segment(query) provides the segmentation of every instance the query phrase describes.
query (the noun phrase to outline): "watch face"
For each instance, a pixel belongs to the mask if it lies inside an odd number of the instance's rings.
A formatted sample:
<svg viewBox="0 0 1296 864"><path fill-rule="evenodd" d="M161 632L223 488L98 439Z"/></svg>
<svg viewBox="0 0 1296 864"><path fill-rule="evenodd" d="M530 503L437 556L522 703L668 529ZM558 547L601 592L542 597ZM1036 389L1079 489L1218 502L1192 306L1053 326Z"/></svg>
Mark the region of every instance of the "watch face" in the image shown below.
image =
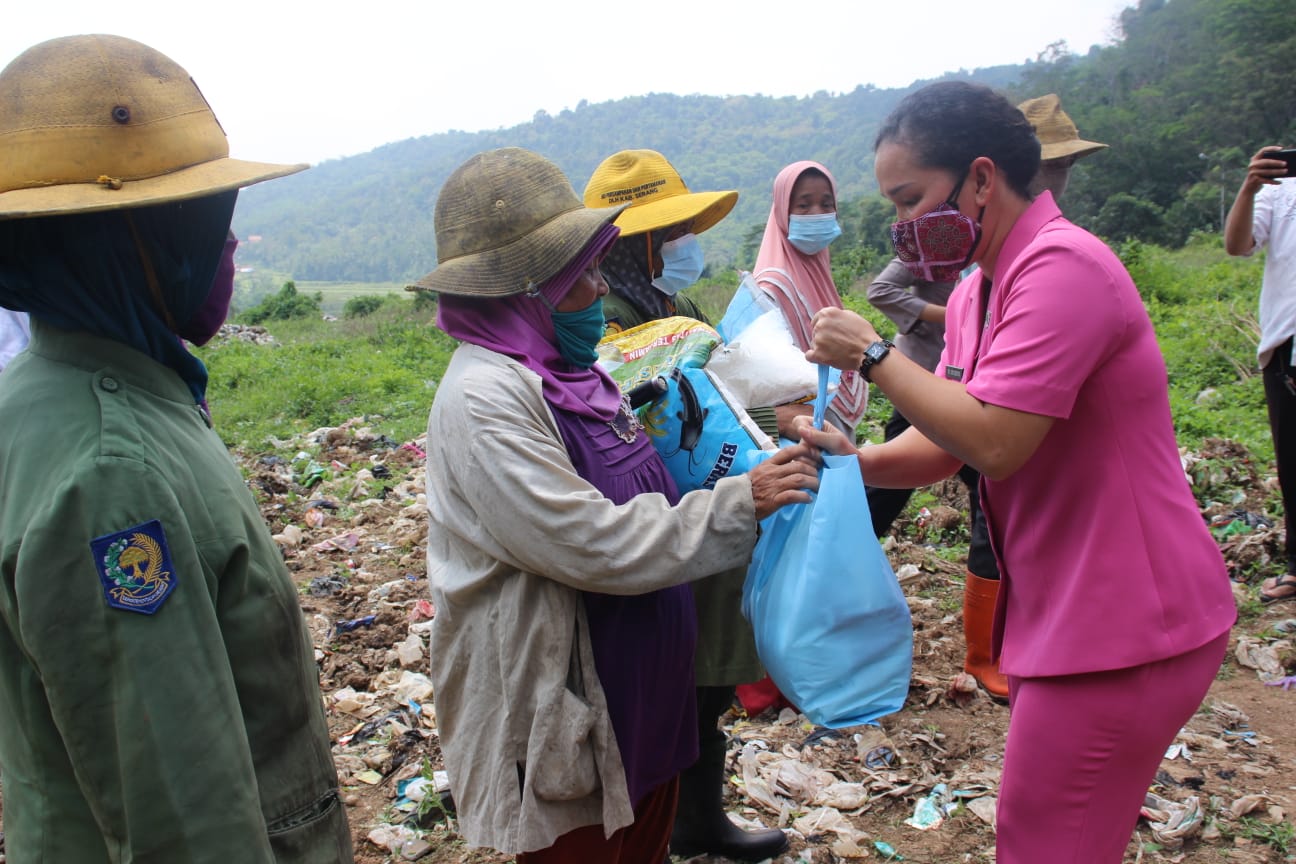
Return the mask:
<svg viewBox="0 0 1296 864"><path fill-rule="evenodd" d="M880 342L871 344L866 350L865 355L870 361L875 363L885 356L888 350L887 346Z"/></svg>

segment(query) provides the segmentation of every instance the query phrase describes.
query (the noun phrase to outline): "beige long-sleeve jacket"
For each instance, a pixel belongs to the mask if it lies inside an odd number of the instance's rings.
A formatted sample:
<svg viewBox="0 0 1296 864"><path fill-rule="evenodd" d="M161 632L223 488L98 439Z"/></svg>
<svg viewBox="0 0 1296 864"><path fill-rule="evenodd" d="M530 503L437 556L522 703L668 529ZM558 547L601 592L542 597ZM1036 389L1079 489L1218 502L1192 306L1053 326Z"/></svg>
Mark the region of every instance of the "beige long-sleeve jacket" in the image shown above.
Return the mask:
<svg viewBox="0 0 1296 864"><path fill-rule="evenodd" d="M623 505L614 505L576 473L542 393L540 377L513 360L475 345L458 348L438 389L430 415L427 454L429 527L428 572L437 611L431 638L431 670L441 743L463 834L469 843L511 853L544 849L572 828L601 823L607 835L633 821L623 769L595 666L580 591L630 595L660 589L747 564L758 533L749 481L745 476L722 479L713 491L692 492L673 508L662 495L644 494Z"/></svg>

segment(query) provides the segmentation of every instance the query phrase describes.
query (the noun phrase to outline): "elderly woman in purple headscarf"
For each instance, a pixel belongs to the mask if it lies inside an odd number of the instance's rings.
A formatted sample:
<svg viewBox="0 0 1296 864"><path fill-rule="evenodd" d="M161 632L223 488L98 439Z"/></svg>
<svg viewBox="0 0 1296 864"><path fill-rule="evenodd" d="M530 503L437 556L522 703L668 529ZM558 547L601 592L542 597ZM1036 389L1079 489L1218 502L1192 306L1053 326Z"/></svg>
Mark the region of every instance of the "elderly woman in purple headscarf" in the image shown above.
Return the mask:
<svg viewBox="0 0 1296 864"><path fill-rule="evenodd" d="M478 154L455 171L440 192L435 214L439 267L418 284L439 294L438 326L463 343L452 358L431 409L428 438L429 577L437 610L430 646L438 724L462 832L469 842L518 855L518 862L662 862L667 852L677 793L677 773L697 758L693 675L694 613L688 581L747 564L758 535L758 520L816 487L816 457L805 445L782 451L748 474L681 496L616 384L595 363L595 346L603 331L602 298L608 290L598 264L619 233L612 221L619 209L586 210L557 166L526 150L511 148Z"/></svg>

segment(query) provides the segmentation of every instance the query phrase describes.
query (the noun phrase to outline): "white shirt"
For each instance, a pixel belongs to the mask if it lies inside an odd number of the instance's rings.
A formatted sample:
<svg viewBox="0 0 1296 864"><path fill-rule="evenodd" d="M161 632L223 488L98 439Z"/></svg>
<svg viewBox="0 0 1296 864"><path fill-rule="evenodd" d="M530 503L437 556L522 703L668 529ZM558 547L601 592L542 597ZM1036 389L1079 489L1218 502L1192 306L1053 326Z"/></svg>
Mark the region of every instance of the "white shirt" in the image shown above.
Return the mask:
<svg viewBox="0 0 1296 864"><path fill-rule="evenodd" d="M1296 334L1296 180L1285 180L1276 185L1265 185L1255 197L1252 233L1256 249L1268 246L1259 304L1259 320L1261 335L1258 347L1258 359L1261 369L1269 363L1274 348Z"/></svg>
<svg viewBox="0 0 1296 864"><path fill-rule="evenodd" d="M15 356L26 347L30 337L30 325L27 313L0 308L0 370L4 369Z"/></svg>

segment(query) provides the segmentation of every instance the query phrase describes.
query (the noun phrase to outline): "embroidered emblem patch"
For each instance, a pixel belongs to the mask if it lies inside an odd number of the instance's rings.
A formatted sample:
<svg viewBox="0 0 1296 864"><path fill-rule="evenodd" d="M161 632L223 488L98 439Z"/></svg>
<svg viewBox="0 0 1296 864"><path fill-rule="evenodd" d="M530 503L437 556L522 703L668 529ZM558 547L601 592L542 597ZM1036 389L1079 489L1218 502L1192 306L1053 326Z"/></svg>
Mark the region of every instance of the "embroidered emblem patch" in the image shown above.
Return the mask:
<svg viewBox="0 0 1296 864"><path fill-rule="evenodd" d="M158 519L91 540L90 546L103 587L105 599L110 607L151 615L157 611L175 587L175 576L163 529Z"/></svg>
<svg viewBox="0 0 1296 864"><path fill-rule="evenodd" d="M961 381L965 371L963 367L948 365L947 364L945 377L950 380L957 381Z"/></svg>

